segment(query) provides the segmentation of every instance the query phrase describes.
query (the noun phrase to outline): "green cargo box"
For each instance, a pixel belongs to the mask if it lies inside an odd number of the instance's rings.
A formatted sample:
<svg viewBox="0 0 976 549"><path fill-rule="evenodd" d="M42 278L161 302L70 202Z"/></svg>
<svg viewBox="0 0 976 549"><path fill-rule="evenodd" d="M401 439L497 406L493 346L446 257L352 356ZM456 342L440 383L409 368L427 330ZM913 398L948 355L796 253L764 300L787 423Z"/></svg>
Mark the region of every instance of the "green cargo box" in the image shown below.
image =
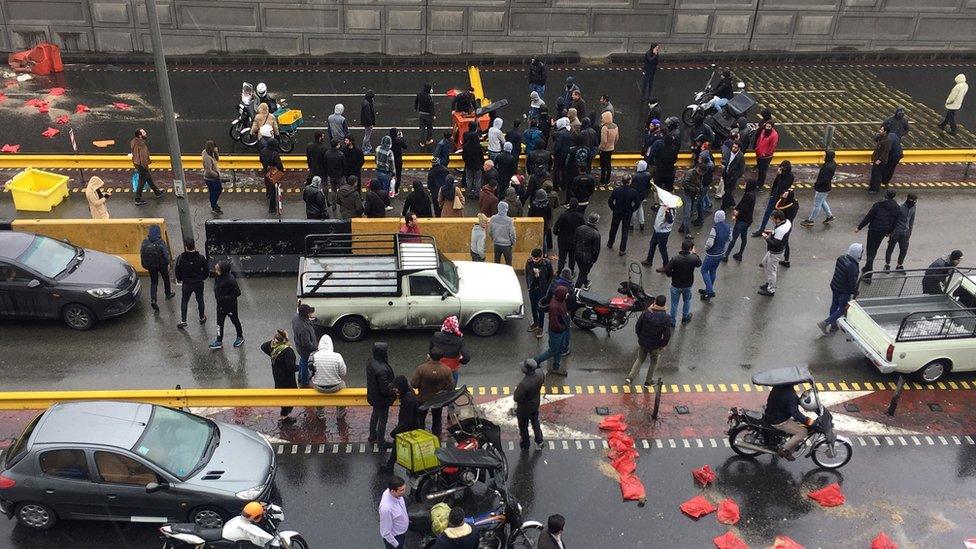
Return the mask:
<svg viewBox="0 0 976 549"><path fill-rule="evenodd" d="M410 472L415 473L440 466L435 453L440 446L440 439L426 430L415 430L404 433L397 434L395 439L397 455L397 463Z"/></svg>

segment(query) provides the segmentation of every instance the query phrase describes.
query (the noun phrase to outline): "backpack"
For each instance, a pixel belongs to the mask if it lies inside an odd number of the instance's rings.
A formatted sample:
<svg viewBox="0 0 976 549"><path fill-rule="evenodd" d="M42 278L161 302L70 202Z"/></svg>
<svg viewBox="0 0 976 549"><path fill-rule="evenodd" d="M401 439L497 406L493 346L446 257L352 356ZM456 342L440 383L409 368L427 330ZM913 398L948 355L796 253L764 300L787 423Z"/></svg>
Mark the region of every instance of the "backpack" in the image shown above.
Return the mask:
<svg viewBox="0 0 976 549"><path fill-rule="evenodd" d="M140 252L141 264L144 269L157 269L162 268L166 265L165 257L162 246L166 245L161 241L151 241L147 239L142 242Z"/></svg>
<svg viewBox="0 0 976 549"><path fill-rule="evenodd" d="M575 161L577 168L582 167L588 167L590 163L590 159L589 150L585 147L581 146L576 150L575 155Z"/></svg>

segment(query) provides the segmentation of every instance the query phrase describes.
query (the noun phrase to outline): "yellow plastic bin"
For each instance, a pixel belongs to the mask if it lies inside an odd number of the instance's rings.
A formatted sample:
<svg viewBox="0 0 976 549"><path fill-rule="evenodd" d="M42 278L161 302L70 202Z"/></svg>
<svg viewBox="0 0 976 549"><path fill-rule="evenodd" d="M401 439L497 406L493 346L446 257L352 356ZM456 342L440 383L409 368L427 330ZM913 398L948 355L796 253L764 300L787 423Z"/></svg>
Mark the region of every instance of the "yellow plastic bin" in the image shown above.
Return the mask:
<svg viewBox="0 0 976 549"><path fill-rule="evenodd" d="M26 168L4 185L11 192L15 209L19 211L50 211L68 196L68 185L69 177L67 176L30 168Z"/></svg>
<svg viewBox="0 0 976 549"><path fill-rule="evenodd" d="M434 453L440 446L439 438L426 430L415 430L404 433L396 434L397 463L402 466L408 471L415 473L439 466L439 461Z"/></svg>

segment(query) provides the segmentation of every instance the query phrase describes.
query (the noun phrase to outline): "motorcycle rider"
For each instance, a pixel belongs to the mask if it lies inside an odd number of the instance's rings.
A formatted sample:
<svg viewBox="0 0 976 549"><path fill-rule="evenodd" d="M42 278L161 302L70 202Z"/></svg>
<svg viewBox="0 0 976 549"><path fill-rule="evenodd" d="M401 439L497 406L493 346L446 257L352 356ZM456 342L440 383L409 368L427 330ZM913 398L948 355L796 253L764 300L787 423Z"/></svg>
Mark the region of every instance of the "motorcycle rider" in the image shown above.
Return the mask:
<svg viewBox="0 0 976 549"><path fill-rule="evenodd" d="M263 519L265 511L263 505L256 501L251 501L245 505L240 515L231 519L223 526L222 533L223 540L234 541L246 541L259 547L264 547L275 537L259 526Z"/></svg>
<svg viewBox="0 0 976 549"><path fill-rule="evenodd" d="M256 87L257 99L259 104L262 103L267 105L270 112L273 113L279 108L277 103L268 92L267 85L261 81Z"/></svg>
<svg viewBox="0 0 976 549"><path fill-rule="evenodd" d="M793 453L800 444L806 438L808 429L813 426L815 421L802 413L800 406L812 411L816 410L814 398L810 391L805 391L800 397L796 394L793 383L788 385L777 385L772 388L768 397L763 419L775 428L791 436L778 452L779 456L790 461L796 460Z"/></svg>

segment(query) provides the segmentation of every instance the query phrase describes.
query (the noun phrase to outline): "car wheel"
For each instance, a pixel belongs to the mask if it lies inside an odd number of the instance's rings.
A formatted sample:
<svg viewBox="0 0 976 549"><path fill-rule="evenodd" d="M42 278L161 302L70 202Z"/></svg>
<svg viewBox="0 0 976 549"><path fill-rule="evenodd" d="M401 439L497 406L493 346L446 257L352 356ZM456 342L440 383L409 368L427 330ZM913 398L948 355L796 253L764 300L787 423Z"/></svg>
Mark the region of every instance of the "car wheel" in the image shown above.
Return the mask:
<svg viewBox="0 0 976 549"><path fill-rule="evenodd" d="M915 374L918 380L926 384L932 384L942 379L950 369L949 361L941 359L930 362L918 370Z"/></svg>
<svg viewBox="0 0 976 549"><path fill-rule="evenodd" d="M76 303L72 303L65 306L62 310L62 317L65 323L73 329L82 331L90 329L95 324L95 317L91 309L84 305Z"/></svg>
<svg viewBox="0 0 976 549"><path fill-rule="evenodd" d="M218 508L210 506L205 506L194 509L188 517L190 521L204 528L213 529L218 528L222 528L227 518L226 512Z"/></svg>
<svg viewBox="0 0 976 549"><path fill-rule="evenodd" d="M474 334L480 337L488 337L494 335L500 328L501 324L501 320L497 315L489 313L483 313L474 317L469 323Z"/></svg>
<svg viewBox="0 0 976 549"><path fill-rule="evenodd" d="M15 514L18 521L23 525L29 528L40 531L50 530L58 522L58 518L53 509L41 503L30 502L19 504L16 509Z"/></svg>
<svg viewBox="0 0 976 549"><path fill-rule="evenodd" d="M343 341L350 342L360 341L364 336L367 330L366 321L362 318L355 315L350 317L345 317L335 324L335 328L338 335Z"/></svg>

